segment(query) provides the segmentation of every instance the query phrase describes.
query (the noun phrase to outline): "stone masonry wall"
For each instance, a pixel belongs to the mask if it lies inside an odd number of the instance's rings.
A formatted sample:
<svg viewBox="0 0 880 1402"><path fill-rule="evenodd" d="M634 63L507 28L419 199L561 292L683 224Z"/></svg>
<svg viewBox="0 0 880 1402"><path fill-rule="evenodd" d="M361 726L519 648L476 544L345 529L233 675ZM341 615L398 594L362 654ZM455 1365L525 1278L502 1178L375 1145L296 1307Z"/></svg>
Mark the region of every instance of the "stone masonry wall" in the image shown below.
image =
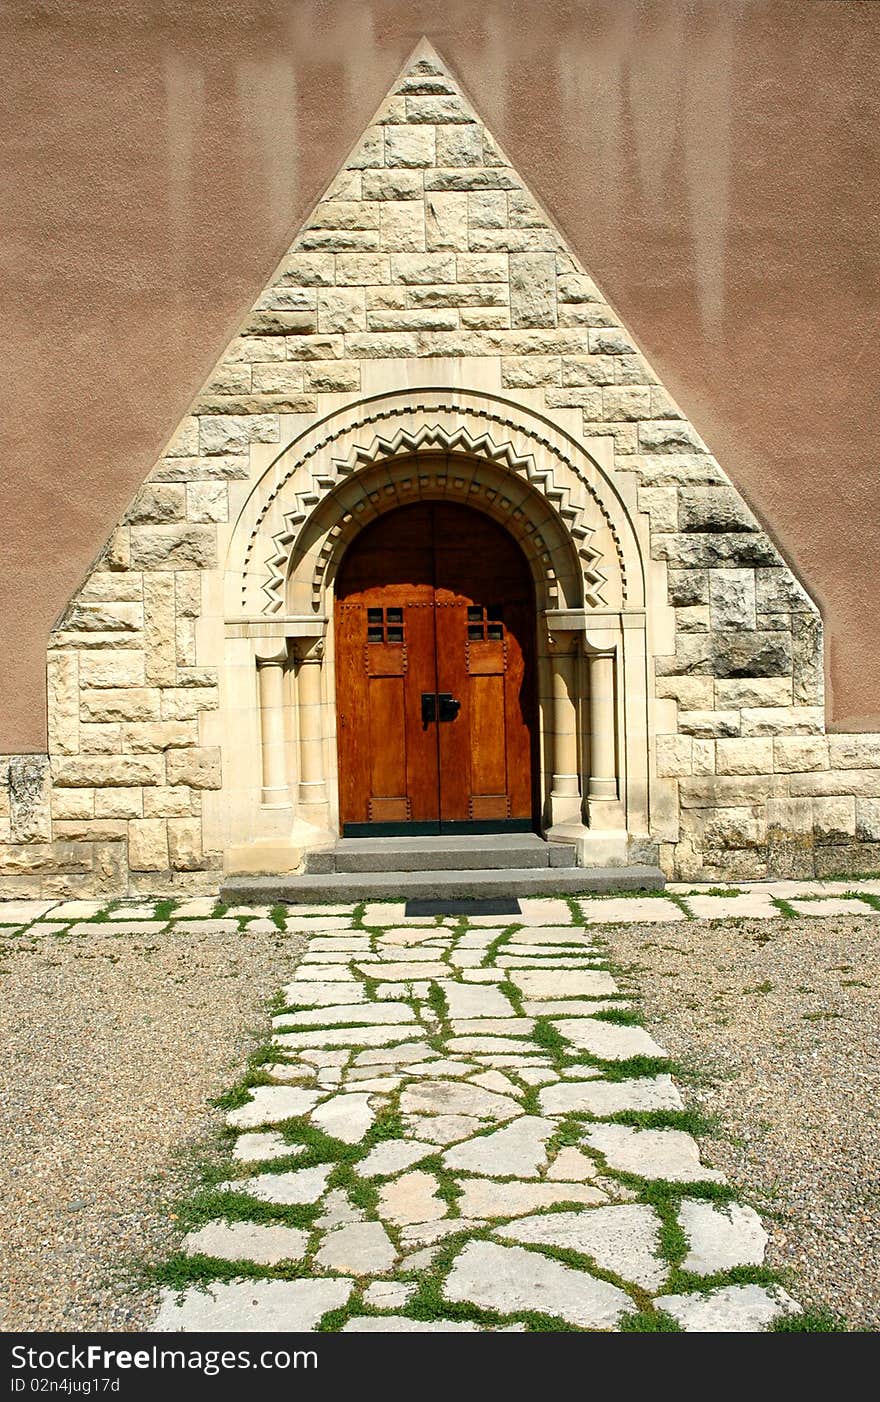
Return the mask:
<svg viewBox="0 0 880 1402"><path fill-rule="evenodd" d="M676 620L675 651L655 659L657 711L655 837L668 874L728 881L767 874L819 874L880 868L880 736L825 735L821 625L818 613L689 422L664 390L601 295L434 56L414 60L299 235L51 636L48 656L49 754L0 760L0 894L214 888L223 854L204 848L201 817L203 791L222 787L220 751L203 743L201 715L219 706L218 672L201 664L195 642L205 579L222 568L232 499L239 507L254 476L253 445L286 443L314 417L364 393L364 369L371 361L393 362L404 385L406 363L433 357L490 360L498 369L500 391L547 414L576 415L584 440L612 445L615 474L633 474L650 527L650 553L667 566L668 599Z"/></svg>

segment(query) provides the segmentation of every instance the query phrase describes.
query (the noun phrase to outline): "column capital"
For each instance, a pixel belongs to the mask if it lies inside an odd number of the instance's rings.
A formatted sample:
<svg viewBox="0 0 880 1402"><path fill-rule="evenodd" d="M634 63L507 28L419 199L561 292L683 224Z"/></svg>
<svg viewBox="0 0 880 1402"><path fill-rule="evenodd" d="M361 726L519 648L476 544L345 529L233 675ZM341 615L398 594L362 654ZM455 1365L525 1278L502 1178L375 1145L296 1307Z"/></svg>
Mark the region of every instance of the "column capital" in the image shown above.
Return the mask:
<svg viewBox="0 0 880 1402"><path fill-rule="evenodd" d="M280 666L286 665L289 660L289 651L286 639L274 637L254 638L253 643L255 660L258 668L275 665Z"/></svg>
<svg viewBox="0 0 880 1402"><path fill-rule="evenodd" d="M325 654L325 638L321 637L299 637L294 640L294 644L297 661L300 665L313 664L318 664L322 662Z"/></svg>

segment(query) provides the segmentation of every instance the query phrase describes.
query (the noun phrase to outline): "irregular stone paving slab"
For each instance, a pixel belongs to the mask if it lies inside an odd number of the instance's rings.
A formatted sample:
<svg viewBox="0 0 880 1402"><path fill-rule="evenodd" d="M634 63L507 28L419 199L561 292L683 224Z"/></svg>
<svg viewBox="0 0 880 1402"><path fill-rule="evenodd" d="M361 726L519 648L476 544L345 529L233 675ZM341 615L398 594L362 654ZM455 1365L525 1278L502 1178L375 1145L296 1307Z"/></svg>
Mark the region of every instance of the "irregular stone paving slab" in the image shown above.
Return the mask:
<svg viewBox="0 0 880 1402"><path fill-rule="evenodd" d="M312 1111L311 1121L328 1135L350 1144L358 1143L370 1128L375 1117L375 1113L370 1104L370 1096L365 1093L346 1093L332 1096Z"/></svg>
<svg viewBox="0 0 880 1402"><path fill-rule="evenodd" d="M804 900L792 899L789 903L798 915L811 917L830 916L848 916L860 914L869 915L879 913L868 902L856 899L842 899L829 898L821 900Z"/></svg>
<svg viewBox="0 0 880 1402"><path fill-rule="evenodd" d="M447 1059L439 1058L435 1060L411 1064L406 1067L406 1077L429 1077L442 1076L455 1078L466 1076L474 1071L474 1066L472 1062L456 1059Z"/></svg>
<svg viewBox="0 0 880 1402"><path fill-rule="evenodd" d="M540 1245L563 1248L591 1257L599 1267L652 1292L660 1288L669 1271L667 1263L658 1258L661 1222L653 1208L640 1204L597 1207L591 1211L558 1213L528 1217L497 1229L498 1236L527 1245Z"/></svg>
<svg viewBox="0 0 880 1402"><path fill-rule="evenodd" d="M472 1136L485 1128L485 1122L473 1116L451 1114L434 1116L422 1115L414 1115L407 1117L407 1129L413 1137L430 1140L436 1145L446 1145Z"/></svg>
<svg viewBox="0 0 880 1402"><path fill-rule="evenodd" d="M533 1116L523 1116L503 1128L455 1146L444 1153L443 1158L448 1169L496 1177L534 1178L547 1161L545 1143L556 1127L553 1121Z"/></svg>
<svg viewBox="0 0 880 1402"><path fill-rule="evenodd" d="M392 1332L480 1332L479 1326L469 1321L434 1320L428 1321L414 1320L403 1316L386 1315L382 1316L354 1316L343 1325L342 1332L372 1332L377 1333Z"/></svg>
<svg viewBox="0 0 880 1402"><path fill-rule="evenodd" d="M437 1080L421 1082L405 1090L400 1097L401 1112L408 1114L456 1114L471 1115L492 1120L503 1120L511 1118L521 1112L518 1103L511 1099L472 1085Z"/></svg>
<svg viewBox="0 0 880 1402"><path fill-rule="evenodd" d="M226 1116L227 1126L238 1128L253 1128L263 1124L274 1123L305 1114L316 1104L320 1097L318 1092L294 1086L258 1086L251 1091L252 1099L249 1103L229 1111Z"/></svg>
<svg viewBox="0 0 880 1402"><path fill-rule="evenodd" d="M363 1301L374 1308L389 1310L403 1307L417 1290L414 1283L387 1281L375 1281L363 1290Z"/></svg>
<svg viewBox="0 0 880 1402"><path fill-rule="evenodd" d="M302 962L297 970L297 981L306 983L313 982L321 983L331 981L356 985L357 981L354 974L344 965L328 964L314 964Z"/></svg>
<svg viewBox="0 0 880 1402"><path fill-rule="evenodd" d="M632 1007L630 1003L618 998L597 998L593 999L577 999L523 1000L522 1006L525 1013L534 1017L556 1017L560 1016L573 1017L592 1016L599 1012L615 1009L626 1010Z"/></svg>
<svg viewBox="0 0 880 1402"><path fill-rule="evenodd" d="M310 1066L286 1063L271 1063L262 1068L274 1081L292 1083L310 1081L314 1075L314 1068Z"/></svg>
<svg viewBox="0 0 880 1402"><path fill-rule="evenodd" d="M718 1204L692 1199L684 1199L677 1217L690 1246L681 1268L697 1274L707 1275L745 1265L759 1265L763 1263L768 1236L756 1212L750 1207L735 1203Z"/></svg>
<svg viewBox="0 0 880 1402"><path fill-rule="evenodd" d="M538 951L541 946L565 946L573 952L587 952L600 953L595 936L589 934L583 929L577 926L555 926L540 928L522 928L510 934L509 941L523 948L533 947Z"/></svg>
<svg viewBox="0 0 880 1402"><path fill-rule="evenodd" d="M592 1126L584 1132L584 1143L602 1153L610 1167L652 1179L662 1179L675 1182L726 1182L724 1174L701 1164L697 1143L688 1133L676 1130L640 1130L617 1124Z"/></svg>
<svg viewBox="0 0 880 1402"><path fill-rule="evenodd" d="M65 929L64 922L37 921L25 929L13 931L16 934L25 933L29 936L48 936L57 934ZM9 933L9 931L3 926L3 933Z"/></svg>
<svg viewBox="0 0 880 1402"><path fill-rule="evenodd" d="M159 1314L153 1328L153 1332L235 1332L258 1333L313 1330L326 1312L344 1306L351 1293L351 1282L337 1278L313 1278L293 1281L275 1280L238 1281L187 1289L181 1298L176 1290L163 1290Z"/></svg>
<svg viewBox="0 0 880 1402"><path fill-rule="evenodd" d="M432 926L434 929L438 929L434 916L418 916L412 917L406 916L406 902L377 902L366 904L363 915L363 925L369 928L393 927L407 923Z"/></svg>
<svg viewBox="0 0 880 1402"><path fill-rule="evenodd" d="M232 1155L233 1159L240 1162L257 1162L295 1155L304 1151L304 1147L288 1144L279 1133L271 1131L262 1133L248 1133L240 1135L236 1141Z"/></svg>
<svg viewBox="0 0 880 1402"><path fill-rule="evenodd" d="M521 1096L521 1088L513 1082L510 1078L499 1071L493 1069L489 1071L480 1073L471 1077L473 1083L491 1091L516 1097Z"/></svg>
<svg viewBox="0 0 880 1402"><path fill-rule="evenodd" d="M282 995L289 1006L328 1006L348 1004L355 1002L363 1003L367 1001L365 989L358 983L331 981L320 983L311 981L304 983L297 981L285 986Z"/></svg>
<svg viewBox="0 0 880 1402"><path fill-rule="evenodd" d="M218 903L217 899L213 897L196 897L183 902L173 910L173 919L184 919L206 917L210 916L217 907Z"/></svg>
<svg viewBox="0 0 880 1402"><path fill-rule="evenodd" d="M548 1180L579 1181L585 1181L596 1176L598 1171L596 1163L576 1148L569 1146L565 1146L559 1150L553 1162L548 1169L546 1176Z"/></svg>
<svg viewBox="0 0 880 1402"><path fill-rule="evenodd" d="M57 914L63 907L53 900L23 900L19 901L0 901L0 925L16 925L28 923L52 911L54 919L63 921L64 917Z"/></svg>
<svg viewBox="0 0 880 1402"><path fill-rule="evenodd" d="M346 1004L302 1011L292 1014L281 1014L272 1018L272 1025L280 1029L307 1026L339 1024L397 1024L415 1021L415 1015L411 1008L403 1004L374 1005L368 1004Z"/></svg>
<svg viewBox="0 0 880 1402"><path fill-rule="evenodd" d="M421 1171L412 1171L382 1186L379 1193L381 1215L399 1224L420 1223L434 1221L447 1216L448 1204L437 1195L437 1181L431 1174Z"/></svg>
<svg viewBox="0 0 880 1402"><path fill-rule="evenodd" d="M108 921L99 923L91 922L73 924L68 932L71 937L86 936L92 938L99 935L103 938L123 935L127 936L149 934L155 934L163 928L166 922L146 921L137 921L123 922ZM222 923L217 929L212 921L210 930L198 933L223 933ZM230 930L238 930L237 922L227 922ZM180 928L185 932L189 932L192 923Z"/></svg>
<svg viewBox="0 0 880 1402"><path fill-rule="evenodd" d="M173 925L172 930L178 933L212 935L223 933L228 933L238 930L238 921L219 918L217 919L203 919L191 920ZM154 924L148 927L155 931L156 926ZM131 925L124 928L131 929Z"/></svg>
<svg viewBox="0 0 880 1402"><path fill-rule="evenodd" d="M505 1020L514 1016L514 1010L508 998L495 987L488 985L468 985L441 979L439 984L447 1003L449 1015L452 1019L460 1019L477 1020L485 1018L500 1018Z"/></svg>
<svg viewBox="0 0 880 1402"><path fill-rule="evenodd" d="M214 1221L187 1235L181 1244L181 1249L188 1254L199 1254L231 1261L249 1261L265 1265L275 1265L282 1261L302 1259L308 1249L309 1233L303 1230L283 1225L265 1225L240 1221L234 1222Z"/></svg>
<svg viewBox="0 0 880 1402"><path fill-rule="evenodd" d="M427 1156L436 1152L436 1145L431 1143L398 1139L383 1142L375 1146L356 1166L356 1170L361 1176L370 1177L390 1176L411 1166Z"/></svg>
<svg viewBox="0 0 880 1402"><path fill-rule="evenodd" d="M280 1173L266 1173L244 1179L228 1181L221 1185L221 1190L242 1193L264 1201L282 1205L310 1204L316 1202L324 1191L333 1165L319 1165Z"/></svg>
<svg viewBox="0 0 880 1402"><path fill-rule="evenodd" d="M639 923L666 923L687 919L687 915L673 899L664 897L622 898L596 900L583 900L578 903L587 925L628 922Z"/></svg>
<svg viewBox="0 0 880 1402"><path fill-rule="evenodd" d="M572 955L562 957L542 955L527 956L501 953L495 958L497 967L507 970L510 977L515 981L517 970L553 970L562 969L576 971L596 968L600 961L588 956L580 957Z"/></svg>
<svg viewBox="0 0 880 1402"><path fill-rule="evenodd" d="M316 1264L320 1267L357 1276L382 1274L392 1267L397 1257L396 1249L382 1224L374 1220L340 1226L328 1232L315 1257Z"/></svg>
<svg viewBox="0 0 880 1402"><path fill-rule="evenodd" d="M491 1242L475 1241L467 1244L456 1258L443 1287L443 1295L449 1301L466 1302L504 1314L533 1311L561 1318L572 1324L589 1329L612 1329L622 1314L632 1310L632 1302L625 1293L613 1285L521 1247L497 1245Z"/></svg>
<svg viewBox="0 0 880 1402"><path fill-rule="evenodd" d="M564 1114L584 1112L601 1117L626 1111L681 1110L683 1106L679 1092L668 1074L653 1078L642 1078L611 1082L593 1079L584 1082L565 1081L540 1089L538 1097L542 1112L549 1114Z"/></svg>
<svg viewBox="0 0 880 1402"><path fill-rule="evenodd" d="M350 1027L319 1029L289 1033L276 1033L273 1037L273 1044L283 1048L313 1048L324 1046L332 1048L382 1046L401 1041L411 1035L411 1029L407 1027L379 1027Z"/></svg>
<svg viewBox="0 0 880 1402"><path fill-rule="evenodd" d="M610 974L600 970L563 971L523 970L512 976L512 981L525 997L562 999L589 996L597 997L617 993L618 986Z"/></svg>
<svg viewBox="0 0 880 1402"><path fill-rule="evenodd" d="M448 941L444 941L438 946L437 942L432 941L431 945L426 947L416 947L405 949L394 948L386 949L379 943L375 957L380 963L380 971L384 977L385 965L423 965L437 962L448 947ZM417 971L420 976L426 976L421 966ZM444 966L443 973L448 972Z"/></svg>
<svg viewBox="0 0 880 1402"><path fill-rule="evenodd" d="M564 925L571 923L572 919L570 907L565 900L554 898L521 898L519 902L522 913L522 923L531 926Z"/></svg>
<svg viewBox="0 0 880 1402"><path fill-rule="evenodd" d="M503 1052L527 1052L532 1044L524 1036L520 1041L512 1038L492 1035L481 1036L471 1035L459 1037L453 1036L448 1039L447 1045L451 1051L458 1053L486 1053L491 1054Z"/></svg>
<svg viewBox="0 0 880 1402"><path fill-rule="evenodd" d="M315 1226L320 1229L332 1229L340 1225L361 1222L365 1220L365 1214L363 1210L355 1205L343 1189L337 1188L330 1191L325 1198L322 1214L315 1219Z"/></svg>
<svg viewBox="0 0 880 1402"><path fill-rule="evenodd" d="M552 1023L563 1036L576 1047L602 1060L608 1061L627 1060L635 1056L664 1057L668 1054L642 1027L629 1026L589 1019L564 1019Z"/></svg>
<svg viewBox="0 0 880 1402"><path fill-rule="evenodd" d="M411 1062L420 1062L434 1054L426 1042L405 1042L397 1046L365 1050L355 1055L354 1065L374 1065L386 1063L405 1065Z"/></svg>
<svg viewBox="0 0 880 1402"><path fill-rule="evenodd" d="M388 982L410 982L414 979L435 979L444 977L448 972L448 966L440 962L420 963L400 963L382 962L380 966L357 966L360 972L372 977L379 977Z"/></svg>
<svg viewBox="0 0 880 1402"><path fill-rule="evenodd" d="M534 1019L509 1016L494 1018L464 1018L452 1020L451 1027L454 1035L501 1035L531 1037L534 1029Z"/></svg>
<svg viewBox="0 0 880 1402"><path fill-rule="evenodd" d="M750 893L742 895L728 897L712 896L699 896L685 897L685 904L692 914L698 918L719 919L748 919L777 917L781 914L768 895L761 893Z"/></svg>
<svg viewBox="0 0 880 1402"><path fill-rule="evenodd" d="M100 914L105 909L107 902L74 899L62 903L46 902L44 906L44 910L52 909L53 918L59 920L82 919ZM209 910L204 913L210 914L218 903L212 900ZM30 902L19 903L26 908L33 903Z"/></svg>
<svg viewBox="0 0 880 1402"><path fill-rule="evenodd" d="M436 927L428 926L413 926L387 929L377 936L377 948L381 950L386 947L391 949L420 946L426 942L435 943L438 936L447 933L443 931L438 931ZM449 943L447 938L443 943Z"/></svg>
<svg viewBox="0 0 880 1402"><path fill-rule="evenodd" d="M430 990L429 982L413 981L414 982L392 984L386 983L377 983L375 995L378 1000L406 1000L415 999L423 1002L427 1000Z"/></svg>
<svg viewBox="0 0 880 1402"><path fill-rule="evenodd" d="M672 1315L685 1332L761 1332L768 1330L778 1317L801 1313L801 1307L784 1291L777 1287L766 1287L750 1284L720 1287L706 1292L662 1296L655 1298L654 1305Z"/></svg>
<svg viewBox="0 0 880 1402"><path fill-rule="evenodd" d="M351 928L351 920L347 915L338 917L322 915L314 917L306 917L298 914L287 916L285 920L286 930L291 933L325 933L331 931L341 931Z"/></svg>
<svg viewBox="0 0 880 1402"><path fill-rule="evenodd" d="M457 1202L463 1216L486 1219L515 1216L564 1203L583 1203L591 1206L608 1202L605 1193L593 1186L581 1183L501 1181L475 1178L462 1178L460 1184L463 1192Z"/></svg>

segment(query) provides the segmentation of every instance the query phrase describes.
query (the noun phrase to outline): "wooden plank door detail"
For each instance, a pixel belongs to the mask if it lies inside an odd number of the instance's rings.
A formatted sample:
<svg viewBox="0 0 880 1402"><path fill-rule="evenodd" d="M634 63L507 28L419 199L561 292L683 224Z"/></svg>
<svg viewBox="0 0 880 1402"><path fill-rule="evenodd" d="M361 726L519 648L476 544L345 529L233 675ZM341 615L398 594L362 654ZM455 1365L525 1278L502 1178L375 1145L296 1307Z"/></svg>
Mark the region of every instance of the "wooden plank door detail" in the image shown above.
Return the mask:
<svg viewBox="0 0 880 1402"><path fill-rule="evenodd" d="M474 825L531 826L534 804L535 705L534 700L534 604L526 564L508 535L477 512L442 504L401 508L365 529L346 557L336 585L337 712L342 831L458 829Z"/></svg>

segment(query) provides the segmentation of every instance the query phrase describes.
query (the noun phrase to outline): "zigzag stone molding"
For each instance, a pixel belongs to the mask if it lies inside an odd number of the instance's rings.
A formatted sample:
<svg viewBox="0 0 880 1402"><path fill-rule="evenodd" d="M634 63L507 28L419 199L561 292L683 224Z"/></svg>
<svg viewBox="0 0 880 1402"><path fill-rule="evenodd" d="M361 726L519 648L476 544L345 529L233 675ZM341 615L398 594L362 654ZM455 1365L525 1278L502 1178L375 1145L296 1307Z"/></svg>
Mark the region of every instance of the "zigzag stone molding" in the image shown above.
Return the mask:
<svg viewBox="0 0 880 1402"><path fill-rule="evenodd" d="M273 549L265 562L271 576L261 589L268 598L262 612L273 615L284 608L284 590L297 540L319 506L344 479L376 462L431 451L444 451L492 462L511 472L543 494L573 541L582 561L585 600L594 606L604 604L602 589L608 577L599 567L600 553L589 542L594 529L584 521L584 505L572 502L570 489L557 483L553 469L539 468L532 453L519 453L509 440L496 442L485 429L474 433L461 422L452 430L427 417L443 413L496 424L513 433L522 434L557 460L575 479L601 515L614 542L624 603L626 599L626 568L618 533L605 505L570 457L548 438L513 418L484 409L474 412L455 402L438 401L430 404L421 400L376 410L344 424L294 455L289 467L268 494L256 518L245 551L241 602L242 610L247 607L247 582L253 556L267 515L289 483L317 454L329 454L327 469L319 474L310 471L302 490L296 491L296 506L284 515L284 528L273 536ZM332 445L340 439L390 419L404 418L424 420L417 428L407 426L388 436L376 433L369 443L356 444L346 456L332 456Z"/></svg>

